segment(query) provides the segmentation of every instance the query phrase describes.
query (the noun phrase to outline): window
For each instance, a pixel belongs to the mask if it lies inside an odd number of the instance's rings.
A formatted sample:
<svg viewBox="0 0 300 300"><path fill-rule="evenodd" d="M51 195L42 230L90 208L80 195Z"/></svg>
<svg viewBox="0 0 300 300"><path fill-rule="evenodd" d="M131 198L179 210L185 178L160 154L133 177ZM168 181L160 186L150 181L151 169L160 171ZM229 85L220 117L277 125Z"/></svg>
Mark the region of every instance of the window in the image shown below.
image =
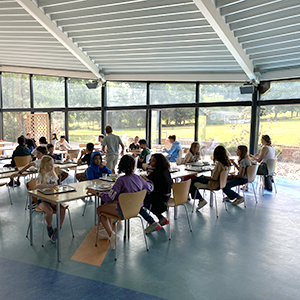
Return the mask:
<svg viewBox="0 0 300 300"><path fill-rule="evenodd" d="M69 95L68 100L69 98L68 106L71 107L100 107L101 105L101 86L95 89L88 89L86 86L87 80L79 79L68 79L69 93Z"/></svg>
<svg viewBox="0 0 300 300"><path fill-rule="evenodd" d="M222 143L231 154L235 155L236 149L238 145L249 145L250 129L251 107L223 107L221 108L199 108L199 125L198 129L199 135L198 139L201 145L202 153L204 155L211 155L215 146Z"/></svg>
<svg viewBox="0 0 300 300"><path fill-rule="evenodd" d="M124 111L107 111L107 125L111 125L113 129L113 133L120 136L125 146L126 146L133 141L134 136L138 135L141 139L146 137L146 110L126 110Z"/></svg>
<svg viewBox="0 0 300 300"><path fill-rule="evenodd" d="M37 108L65 107L65 101L64 82L64 78L60 77L37 76L35 74L33 77L33 89L34 107Z"/></svg>
<svg viewBox="0 0 300 300"><path fill-rule="evenodd" d="M299 80L297 81L289 81L271 82L270 88L267 92L262 95L261 96L261 100L273 100L286 99L290 99L299 98L300 81Z"/></svg>
<svg viewBox="0 0 300 300"><path fill-rule="evenodd" d="M240 86L242 86L242 84L201 84L199 87L199 94L200 102L215 102L238 101L251 101L252 99L252 95L250 94L240 94Z"/></svg>
<svg viewBox="0 0 300 300"><path fill-rule="evenodd" d="M4 73L3 74L3 108L30 108L30 92L29 75L24 74Z"/></svg>
<svg viewBox="0 0 300 300"><path fill-rule="evenodd" d="M30 113L20 112L3 112L3 128L4 140L7 141L16 142L18 137L22 135L26 137L27 129L27 115Z"/></svg>
<svg viewBox="0 0 300 300"><path fill-rule="evenodd" d="M72 144L79 145L79 143L86 143L90 142L95 143L99 134L101 134L101 112L97 111L75 111L73 112L69 112L68 116L69 118L69 140Z"/></svg>
<svg viewBox="0 0 300 300"><path fill-rule="evenodd" d="M117 82L107 82L107 106L124 106L145 105L146 103L146 83Z"/></svg>
<svg viewBox="0 0 300 300"><path fill-rule="evenodd" d="M65 135L65 114L64 112L56 111L55 112L51 112L51 133L55 133L57 134L57 138L59 138L60 135Z"/></svg>
<svg viewBox="0 0 300 300"><path fill-rule="evenodd" d="M171 84L165 83L167 84L150 84L150 104L169 104L190 103L195 103L195 90L196 84Z"/></svg>

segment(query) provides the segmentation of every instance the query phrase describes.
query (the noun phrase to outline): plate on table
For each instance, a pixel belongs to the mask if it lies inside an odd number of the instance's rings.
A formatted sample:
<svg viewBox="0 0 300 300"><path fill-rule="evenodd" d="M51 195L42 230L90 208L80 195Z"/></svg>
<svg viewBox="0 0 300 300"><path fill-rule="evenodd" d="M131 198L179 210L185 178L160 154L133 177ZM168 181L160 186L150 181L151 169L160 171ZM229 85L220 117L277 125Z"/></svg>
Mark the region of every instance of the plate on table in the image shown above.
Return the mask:
<svg viewBox="0 0 300 300"><path fill-rule="evenodd" d="M114 183L103 183L99 184L95 184L87 187L87 188L91 188L97 191L108 191L112 188L113 184Z"/></svg>
<svg viewBox="0 0 300 300"><path fill-rule="evenodd" d="M203 169L203 167L197 166L190 166L185 169L189 171L201 172Z"/></svg>

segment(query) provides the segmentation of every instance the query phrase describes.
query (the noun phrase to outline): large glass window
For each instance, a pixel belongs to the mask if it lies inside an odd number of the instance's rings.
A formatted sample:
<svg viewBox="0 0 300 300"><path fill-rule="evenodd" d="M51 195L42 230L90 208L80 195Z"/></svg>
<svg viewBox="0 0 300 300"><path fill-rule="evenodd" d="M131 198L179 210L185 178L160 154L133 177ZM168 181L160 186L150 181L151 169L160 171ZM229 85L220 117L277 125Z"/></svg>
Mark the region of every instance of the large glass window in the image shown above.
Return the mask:
<svg viewBox="0 0 300 300"><path fill-rule="evenodd" d="M170 109L161 109L152 111L152 120L151 129L152 147L155 147L159 142L159 136L161 139L160 143L164 144L169 135L176 135L176 139L184 146L189 147L194 140L195 116L195 108L172 108Z"/></svg>
<svg viewBox="0 0 300 300"><path fill-rule="evenodd" d="M198 139L200 142L203 155L211 155L215 147L219 144L223 144L231 154L235 155L237 146L241 144L249 146L250 129L251 107L223 107L221 108L199 108L199 135Z"/></svg>
<svg viewBox="0 0 300 300"><path fill-rule="evenodd" d="M18 137L22 135L26 136L27 130L27 117L28 113L22 112L3 112L3 128L4 140L7 141L16 142Z"/></svg>
<svg viewBox="0 0 300 300"><path fill-rule="evenodd" d="M107 111L107 125L111 125L113 129L113 133L120 136L124 144L124 145L128 146L129 143L133 141L134 136L138 135L141 139L146 137L146 110L127 110L129 111L123 110L125 111Z"/></svg>
<svg viewBox="0 0 300 300"><path fill-rule="evenodd" d="M58 138L59 138L60 135L65 135L65 114L64 112L56 111L55 112L51 112L51 133L56 133Z"/></svg>
<svg viewBox="0 0 300 300"><path fill-rule="evenodd" d="M217 84L201 84L199 87L200 91L199 92L200 102L216 102L237 101L251 101L252 99L252 95L250 94L240 94L240 86L243 84L219 84L215 83Z"/></svg>
<svg viewBox="0 0 300 300"><path fill-rule="evenodd" d="M79 79L68 79L69 93L69 98L68 106L71 107L100 107L101 105L101 86L95 89L88 89L86 86L87 80Z"/></svg>
<svg viewBox="0 0 300 300"><path fill-rule="evenodd" d="M3 98L3 108L30 108L30 90L29 75L24 74L4 73L2 74L3 82L3 92L2 90Z"/></svg>
<svg viewBox="0 0 300 300"><path fill-rule="evenodd" d="M125 106L142 105L146 105L146 83L117 82L107 82L107 106Z"/></svg>
<svg viewBox="0 0 300 300"><path fill-rule="evenodd" d="M270 88L267 92L262 95L261 96L261 100L271 100L288 99L292 99L299 98L300 82L300 80L296 81L289 81L271 82Z"/></svg>
<svg viewBox="0 0 300 300"><path fill-rule="evenodd" d="M39 108L65 107L64 77L57 77L39 76L33 75L33 87L34 107Z"/></svg>
<svg viewBox="0 0 300 300"><path fill-rule="evenodd" d="M73 112L69 112L68 116L69 118L69 141L73 144L79 145L81 143L86 143L90 142L94 143L98 140L97 138L99 134L101 134L101 111L75 111Z"/></svg>
<svg viewBox="0 0 300 300"><path fill-rule="evenodd" d="M150 84L150 104L169 104L190 103L195 103L195 90L196 84L173 84L166 83L162 84Z"/></svg>

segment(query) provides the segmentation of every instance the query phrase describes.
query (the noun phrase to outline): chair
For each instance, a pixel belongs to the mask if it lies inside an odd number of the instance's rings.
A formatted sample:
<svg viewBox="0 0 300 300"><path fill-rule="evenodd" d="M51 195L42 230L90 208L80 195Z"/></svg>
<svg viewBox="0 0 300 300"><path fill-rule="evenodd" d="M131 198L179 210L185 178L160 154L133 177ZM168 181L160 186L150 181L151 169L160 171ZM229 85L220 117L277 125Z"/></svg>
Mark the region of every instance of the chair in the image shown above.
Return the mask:
<svg viewBox="0 0 300 300"><path fill-rule="evenodd" d="M175 159L176 161L177 166L178 165L182 164L182 160L184 159L181 158L177 158ZM180 151L181 151L181 150L180 149Z"/></svg>
<svg viewBox="0 0 300 300"><path fill-rule="evenodd" d="M74 152L72 153L68 153L68 155L70 158L71 159L77 159L78 157L78 153Z"/></svg>
<svg viewBox="0 0 300 300"><path fill-rule="evenodd" d="M117 223L120 221L125 220L125 221L136 217L140 218L141 222L147 251L149 251L148 245L147 243L143 222L141 216L139 216L139 212L142 206L144 199L146 195L146 190L143 190L138 192L132 193L123 193L119 195L119 202L123 215L124 218L122 219L117 216L108 214L109 213L102 213L102 214L98 216L98 223L96 235L96 241L95 246L97 246L98 234L99 227L101 215L105 216L109 218L117 221L115 224L115 232L117 232ZM117 260L117 252L115 248L115 260ZM115 236L116 240L117 238L117 233ZM126 230L124 233L126 234Z"/></svg>
<svg viewBox="0 0 300 300"><path fill-rule="evenodd" d="M276 168L277 162L277 158L273 159L268 159L266 162L268 170L268 174L267 176L275 174L274 173ZM264 176L266 175L260 175L260 185L262 188L262 193L264 197L264 188L265 190L264 181ZM275 185L274 175L273 177L273 182L275 190L275 193L277 193L276 184Z"/></svg>
<svg viewBox="0 0 300 300"><path fill-rule="evenodd" d="M216 216L218 219L218 213L217 204L216 193L214 192L221 190L226 186L229 170L224 170L220 173L220 177L219 179L220 181L219 188L213 190L208 188L203 188L203 186L201 183L197 182L194 184L197 189L209 190L215 197ZM194 201L193 205L192 212L194 211L196 192L194 196ZM225 200L224 203L225 209L227 212L227 205Z"/></svg>
<svg viewBox="0 0 300 300"><path fill-rule="evenodd" d="M258 203L256 193L253 182L255 181L257 170L259 165L257 164L246 167L248 168L247 169L247 174L248 184L251 184L255 199L256 203ZM245 208L246 206L245 189L243 189L244 205Z"/></svg>
<svg viewBox="0 0 300 300"><path fill-rule="evenodd" d="M13 159L15 163L18 168L21 168L27 165L31 160L31 155L26 155L28 156L15 156Z"/></svg>
<svg viewBox="0 0 300 300"><path fill-rule="evenodd" d="M88 144L79 144L79 148L86 148L86 145Z"/></svg>
<svg viewBox="0 0 300 300"><path fill-rule="evenodd" d="M39 212L43 214L43 223L42 242L42 247L44 247L44 240L45 222L45 218L46 214L43 210L38 207L37 200L39 200L35 197L32 197L32 200L35 202L36 206L35 211ZM36 182L37 180L35 179L31 179L27 184L27 189L30 190L35 190L37 185ZM71 231L73 239L74 238L74 234L73 229L71 217L69 207L68 205L65 205L65 207L68 212L70 223ZM26 237L27 239L28 237L30 226L30 221L28 227ZM56 214L56 210L53 210L53 214ZM56 225L59 226L59 224Z"/></svg>
<svg viewBox="0 0 300 300"><path fill-rule="evenodd" d="M12 203L13 205L12 200L9 187L8 184L8 182L2 182L4 183L0 183L0 187L5 186L7 187L8 192L10 200L10 204L12 205Z"/></svg>
<svg viewBox="0 0 300 300"><path fill-rule="evenodd" d="M172 187L173 191L173 197L171 197L167 203L167 211L169 223L169 240L171 240L171 233L170 224L169 209L170 207L174 207L174 211L176 207L182 205L184 206L189 225L190 230L192 233L192 228L191 224L186 205L184 204L186 203L188 198L191 181L191 179L177 183L173 183ZM174 219L176 219L175 217L175 210L174 212Z"/></svg>

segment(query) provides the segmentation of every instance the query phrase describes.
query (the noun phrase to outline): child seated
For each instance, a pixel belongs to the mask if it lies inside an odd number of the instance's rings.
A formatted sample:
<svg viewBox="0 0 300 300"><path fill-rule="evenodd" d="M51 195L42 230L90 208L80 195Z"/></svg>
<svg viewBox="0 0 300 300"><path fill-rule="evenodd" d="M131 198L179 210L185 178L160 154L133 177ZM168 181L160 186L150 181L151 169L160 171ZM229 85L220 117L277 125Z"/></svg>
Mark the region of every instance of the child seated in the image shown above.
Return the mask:
<svg viewBox="0 0 300 300"><path fill-rule="evenodd" d="M103 174L112 174L111 170L108 169L102 162L102 157L100 153L101 152L96 151L91 154L90 166L87 168L86 173L86 179L89 180L97 179L103 176Z"/></svg>
<svg viewBox="0 0 300 300"><path fill-rule="evenodd" d="M149 156L151 152L150 151L148 147L147 149L147 141L144 139L142 139L139 141L140 147L142 150L142 151L139 156L138 158L138 162L137 166L138 168L142 168L143 163L146 163L146 158L148 154Z"/></svg>

